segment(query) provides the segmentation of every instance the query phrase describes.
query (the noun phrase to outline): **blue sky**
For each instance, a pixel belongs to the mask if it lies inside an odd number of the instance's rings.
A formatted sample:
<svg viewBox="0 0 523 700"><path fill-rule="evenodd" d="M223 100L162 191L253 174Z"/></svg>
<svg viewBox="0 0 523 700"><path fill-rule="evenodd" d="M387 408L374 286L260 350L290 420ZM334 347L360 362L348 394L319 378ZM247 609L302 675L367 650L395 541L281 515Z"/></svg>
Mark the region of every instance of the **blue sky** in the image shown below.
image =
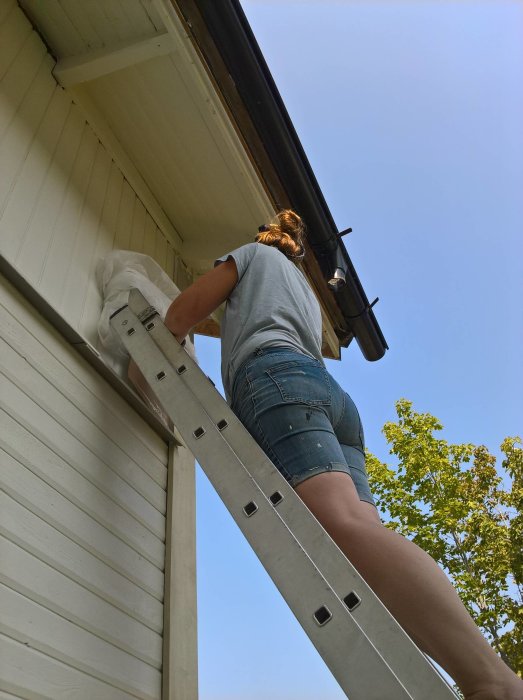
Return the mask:
<svg viewBox="0 0 523 700"><path fill-rule="evenodd" d="M344 240L369 298L381 297L375 311L391 350L376 364L365 361L355 342L343 353L341 362L328 362L328 368L354 398L362 415L369 449L385 461L389 453L380 428L395 416L394 402L402 396L413 401L415 410L432 412L445 424L444 437L450 441L486 444L496 455L503 437L523 433L522 295L523 289L523 4L519 2L425 1L394 2L243 0L243 5L340 231L350 225L355 231ZM198 538L200 698L206 700L338 700L344 697L201 472L198 476ZM217 381L219 377L219 341L197 337L197 351L204 370Z"/></svg>

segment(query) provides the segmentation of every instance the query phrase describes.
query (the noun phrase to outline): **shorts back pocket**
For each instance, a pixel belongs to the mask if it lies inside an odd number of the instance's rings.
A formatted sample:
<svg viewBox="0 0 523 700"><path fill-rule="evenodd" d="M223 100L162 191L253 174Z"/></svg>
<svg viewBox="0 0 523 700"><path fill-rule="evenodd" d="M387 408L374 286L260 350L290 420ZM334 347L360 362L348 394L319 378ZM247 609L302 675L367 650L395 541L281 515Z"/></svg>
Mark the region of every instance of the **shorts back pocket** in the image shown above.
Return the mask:
<svg viewBox="0 0 523 700"><path fill-rule="evenodd" d="M330 382L326 368L313 360L312 362L297 360L292 360L266 369L266 373L278 388L283 400L289 402L296 402L314 405L330 405L332 399Z"/></svg>

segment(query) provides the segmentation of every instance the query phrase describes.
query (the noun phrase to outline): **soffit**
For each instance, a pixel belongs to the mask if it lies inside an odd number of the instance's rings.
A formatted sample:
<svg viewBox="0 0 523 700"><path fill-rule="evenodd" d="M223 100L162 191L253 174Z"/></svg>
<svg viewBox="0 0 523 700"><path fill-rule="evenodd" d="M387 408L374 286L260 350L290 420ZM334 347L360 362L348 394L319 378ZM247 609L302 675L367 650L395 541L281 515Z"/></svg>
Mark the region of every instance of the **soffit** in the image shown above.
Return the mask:
<svg viewBox="0 0 523 700"><path fill-rule="evenodd" d="M148 0L59 0L43 3L39 0L21 0L22 7L43 37L57 61L55 75L85 108L88 118L92 112L94 122L103 121L134 165L170 221L176 233L174 243L186 263L196 271L206 269L217 255L252 240L258 226L270 215L272 208L262 182L186 34L173 13L169 19L170 26L167 34L165 15L160 16L161 6ZM144 59L143 41L154 38L163 42L163 50Z"/></svg>

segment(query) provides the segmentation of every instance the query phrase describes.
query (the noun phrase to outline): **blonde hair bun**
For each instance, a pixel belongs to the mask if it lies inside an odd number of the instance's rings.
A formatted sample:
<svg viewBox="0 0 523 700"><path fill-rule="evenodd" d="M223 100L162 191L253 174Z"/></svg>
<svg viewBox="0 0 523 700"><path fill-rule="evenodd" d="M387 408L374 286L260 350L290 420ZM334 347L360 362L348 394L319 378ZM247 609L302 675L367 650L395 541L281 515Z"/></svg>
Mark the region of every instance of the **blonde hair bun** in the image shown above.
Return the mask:
<svg viewBox="0 0 523 700"><path fill-rule="evenodd" d="M287 209L277 213L273 221L264 227L265 229L258 234L255 238L256 242L266 245L275 247L291 259L301 259L304 255L304 246L303 242L305 233L305 227L301 218L294 211Z"/></svg>

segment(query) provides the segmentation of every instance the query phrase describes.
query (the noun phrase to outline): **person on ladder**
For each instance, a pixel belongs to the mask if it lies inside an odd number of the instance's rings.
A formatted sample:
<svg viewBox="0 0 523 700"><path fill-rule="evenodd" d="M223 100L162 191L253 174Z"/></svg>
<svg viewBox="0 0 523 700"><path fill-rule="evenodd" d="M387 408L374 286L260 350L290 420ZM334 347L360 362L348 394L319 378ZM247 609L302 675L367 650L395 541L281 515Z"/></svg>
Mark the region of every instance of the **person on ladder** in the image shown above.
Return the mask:
<svg viewBox="0 0 523 700"><path fill-rule="evenodd" d="M383 526L370 490L365 467L363 427L355 404L325 368L321 353L322 327L319 303L296 263L303 259L305 230L301 218L290 209L279 212L272 223L261 227L253 243L246 244L216 260L214 267L172 301L164 322L180 343L192 328L227 301L221 327L223 383L228 403L264 451L418 647L445 669L458 685L467 700L523 700L523 681L507 667L481 634L447 578L434 560L414 543ZM131 360L129 371L130 380L137 379L138 369Z"/></svg>

